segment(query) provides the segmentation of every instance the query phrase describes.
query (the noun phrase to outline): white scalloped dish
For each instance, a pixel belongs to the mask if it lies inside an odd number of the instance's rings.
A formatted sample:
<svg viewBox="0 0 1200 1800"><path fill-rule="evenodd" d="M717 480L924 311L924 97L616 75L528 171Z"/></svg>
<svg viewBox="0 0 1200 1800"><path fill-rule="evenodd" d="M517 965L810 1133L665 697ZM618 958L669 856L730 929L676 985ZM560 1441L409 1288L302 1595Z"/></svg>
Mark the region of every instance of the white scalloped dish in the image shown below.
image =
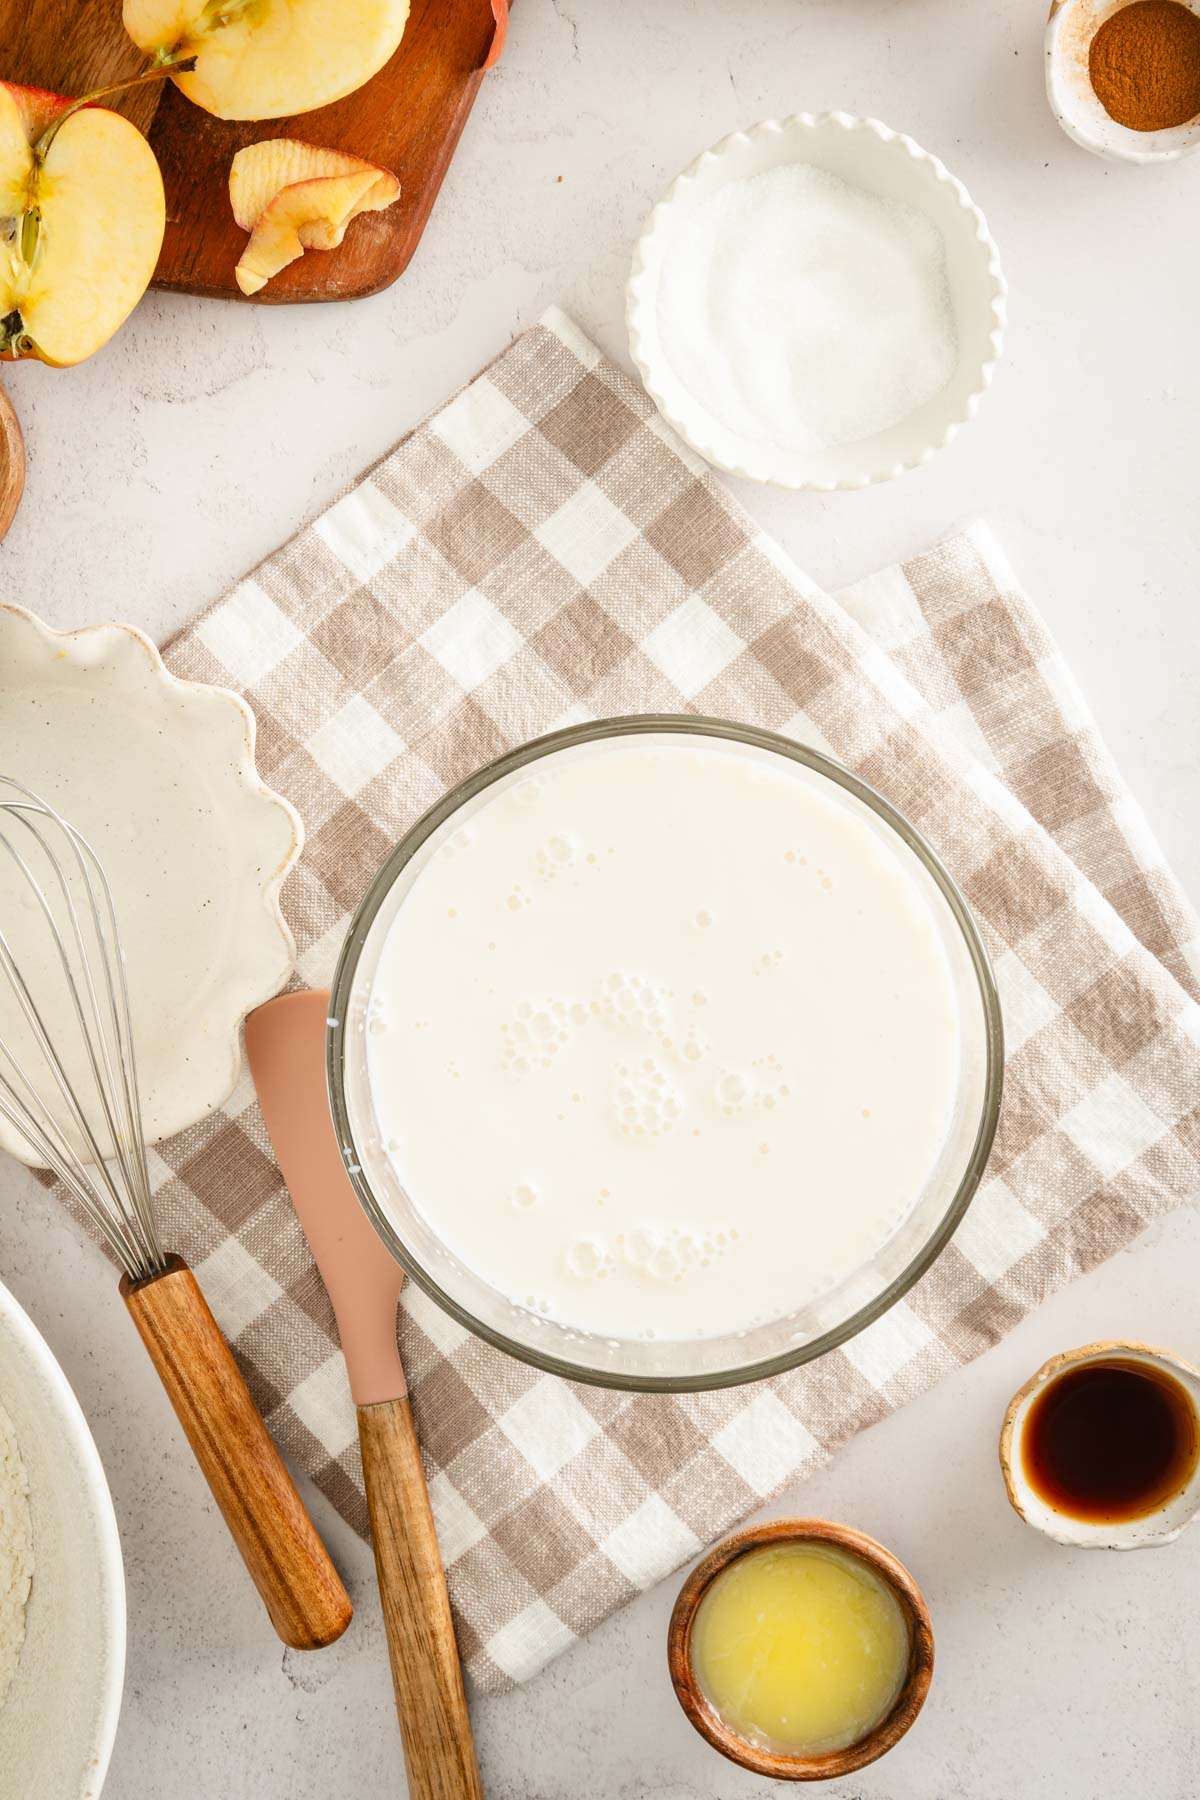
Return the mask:
<svg viewBox="0 0 1200 1800"><path fill-rule="evenodd" d="M879 122L839 113L767 121L729 137L705 153L680 176L650 216L636 248L626 299L631 351L646 388L669 423L704 459L727 472L786 487L825 490L862 487L924 464L975 413L999 357L1006 314L1006 289L997 250L982 214L960 182L911 139ZM677 373L662 335L659 303L662 274L690 210L706 205L722 187L797 163L819 169L872 196L919 209L935 227L944 245L946 285L957 340L951 374L938 391L893 425L871 436L821 449L801 448L732 430L692 393Z"/></svg>
<svg viewBox="0 0 1200 1800"><path fill-rule="evenodd" d="M40 793L89 838L105 866L116 903L127 960L132 1017L147 1141L159 1141L208 1115L229 1095L240 1069L240 1025L247 1012L283 987L291 970L295 947L279 906L279 888L302 848L302 823L291 805L263 784L254 766L254 716L240 696L228 690L180 680L169 673L152 642L130 625L105 624L70 633L55 632L25 610L0 604L0 771ZM28 1147L0 1120L0 1146L29 1161ZM0 873L0 917L7 897L12 922L13 875Z"/></svg>

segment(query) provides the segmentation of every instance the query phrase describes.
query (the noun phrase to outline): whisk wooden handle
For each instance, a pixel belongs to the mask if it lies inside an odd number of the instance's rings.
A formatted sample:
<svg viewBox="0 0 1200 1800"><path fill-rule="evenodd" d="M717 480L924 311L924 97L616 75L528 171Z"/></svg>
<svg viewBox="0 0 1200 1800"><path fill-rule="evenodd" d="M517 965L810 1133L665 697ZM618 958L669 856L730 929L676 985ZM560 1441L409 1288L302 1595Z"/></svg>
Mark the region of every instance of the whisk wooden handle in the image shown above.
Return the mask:
<svg viewBox="0 0 1200 1800"><path fill-rule="evenodd" d="M353 1613L350 1600L247 1388L246 1383L190 1269L179 1257L170 1257L166 1274L135 1284L126 1276L119 1285L124 1299L280 1639L295 1649L314 1649L330 1644L344 1632Z"/></svg>
<svg viewBox="0 0 1200 1800"><path fill-rule="evenodd" d="M358 1424L376 1565L411 1800L484 1800L442 1564L410 1406L405 1397L358 1407Z"/></svg>

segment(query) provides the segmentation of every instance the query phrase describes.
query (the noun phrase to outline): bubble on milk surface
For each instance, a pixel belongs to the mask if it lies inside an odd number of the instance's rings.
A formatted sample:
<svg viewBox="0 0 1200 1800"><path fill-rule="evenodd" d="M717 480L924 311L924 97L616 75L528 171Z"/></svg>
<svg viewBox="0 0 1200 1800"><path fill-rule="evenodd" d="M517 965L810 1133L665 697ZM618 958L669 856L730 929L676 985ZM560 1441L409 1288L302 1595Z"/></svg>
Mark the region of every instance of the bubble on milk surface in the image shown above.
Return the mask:
<svg viewBox="0 0 1200 1800"><path fill-rule="evenodd" d="M564 1261L568 1273L579 1281L606 1280L618 1267L657 1286L679 1284L696 1270L712 1267L730 1253L740 1234L730 1224L692 1225L644 1223L611 1239L593 1236L577 1238L565 1252Z"/></svg>
<svg viewBox="0 0 1200 1800"><path fill-rule="evenodd" d="M525 1000L518 1003L510 1019L502 1023L500 1029L500 1060L505 1072L519 1076L550 1067L581 1026L589 1022L588 1008L580 1001L559 995L540 1002Z"/></svg>
<svg viewBox="0 0 1200 1800"><path fill-rule="evenodd" d="M726 1118L757 1117L774 1112L790 1098L791 1091L783 1064L772 1053L753 1060L749 1067L725 1067L719 1070L709 1094L710 1104L719 1115Z"/></svg>
<svg viewBox="0 0 1200 1800"><path fill-rule="evenodd" d="M562 833L552 835L537 851L534 860L536 875L544 882L554 881L560 874L570 870L580 859L580 846L574 838Z"/></svg>
<svg viewBox="0 0 1200 1800"><path fill-rule="evenodd" d="M613 971L597 984L591 1004L591 1015L614 1029L658 1039L670 1034L673 1028L671 995L666 987L636 973Z"/></svg>
<svg viewBox="0 0 1200 1800"><path fill-rule="evenodd" d="M618 1063L612 1071L609 1100L611 1117L619 1132L629 1139L649 1141L673 1129L683 1110L683 1097L656 1058L647 1056L636 1063Z"/></svg>
<svg viewBox="0 0 1200 1800"><path fill-rule="evenodd" d="M723 1070L717 1077L713 1090L713 1098L719 1110L727 1116L734 1116L746 1110L753 1097L753 1084L745 1073L735 1070Z"/></svg>
<svg viewBox="0 0 1200 1800"><path fill-rule="evenodd" d="M600 1241L590 1238L580 1238L571 1244L566 1253L566 1261L569 1272L577 1278L587 1280L599 1276L610 1259L607 1250Z"/></svg>

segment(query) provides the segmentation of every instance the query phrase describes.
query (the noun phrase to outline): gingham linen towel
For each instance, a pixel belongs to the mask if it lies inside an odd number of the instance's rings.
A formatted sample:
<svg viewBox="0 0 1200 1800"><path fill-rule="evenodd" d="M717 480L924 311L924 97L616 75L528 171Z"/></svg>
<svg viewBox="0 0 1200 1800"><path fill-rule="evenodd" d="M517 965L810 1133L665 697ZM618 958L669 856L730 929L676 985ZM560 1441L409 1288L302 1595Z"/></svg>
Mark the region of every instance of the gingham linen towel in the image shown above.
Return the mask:
<svg viewBox="0 0 1200 1800"><path fill-rule="evenodd" d="M1196 921L1102 744L1056 650L985 529L977 528L832 600L802 575L675 439L638 388L558 314L551 314L319 518L175 640L166 657L175 674L241 689L258 714L258 766L304 815L308 845L284 893L305 982L327 984L352 910L388 849L446 786L522 739L595 715L688 709L760 723L827 749L884 792L932 840L968 894L995 963L1008 1036L1006 1102L987 1179L950 1247L902 1303L845 1348L771 1383L699 1398L630 1397L547 1378L479 1343L409 1286L400 1330L464 1656L485 1690L521 1680L780 1488L821 1464L850 1437L992 1344L1051 1291L1102 1260L1200 1185L1200 1023ZM246 1076L222 1111L151 1154L165 1236L189 1255L280 1443L358 1529L367 1530L354 1416L330 1310L275 1167Z"/></svg>

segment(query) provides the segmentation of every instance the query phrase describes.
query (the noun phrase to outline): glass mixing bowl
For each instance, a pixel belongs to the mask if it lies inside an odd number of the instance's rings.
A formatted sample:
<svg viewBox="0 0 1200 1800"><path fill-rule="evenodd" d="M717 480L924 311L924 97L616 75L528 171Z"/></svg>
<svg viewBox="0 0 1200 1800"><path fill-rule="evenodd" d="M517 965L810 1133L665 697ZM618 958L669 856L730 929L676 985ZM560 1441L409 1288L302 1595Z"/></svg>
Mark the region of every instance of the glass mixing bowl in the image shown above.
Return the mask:
<svg viewBox="0 0 1200 1800"><path fill-rule="evenodd" d="M765 1378L825 1353L876 1321L929 1268L958 1225L980 1181L995 1134L1001 1097L1003 1049L999 1001L984 945L959 889L923 837L879 794L833 760L774 733L713 719L682 715L640 715L571 727L524 745L473 774L448 793L413 826L382 867L355 915L334 976L328 1044L329 1091L339 1143L353 1187L385 1244L411 1277L456 1320L488 1342L543 1369L576 1380L634 1391L699 1391ZM401 1184L379 1136L368 1078L366 1028L372 984L387 931L429 856L504 784L516 783L538 759L602 739L662 732L724 738L793 759L825 778L908 865L924 889L953 973L959 1005L963 1054L957 1103L942 1156L912 1211L873 1259L841 1283L789 1314L737 1333L692 1339L619 1339L578 1331L522 1308L491 1286L441 1243Z"/></svg>

